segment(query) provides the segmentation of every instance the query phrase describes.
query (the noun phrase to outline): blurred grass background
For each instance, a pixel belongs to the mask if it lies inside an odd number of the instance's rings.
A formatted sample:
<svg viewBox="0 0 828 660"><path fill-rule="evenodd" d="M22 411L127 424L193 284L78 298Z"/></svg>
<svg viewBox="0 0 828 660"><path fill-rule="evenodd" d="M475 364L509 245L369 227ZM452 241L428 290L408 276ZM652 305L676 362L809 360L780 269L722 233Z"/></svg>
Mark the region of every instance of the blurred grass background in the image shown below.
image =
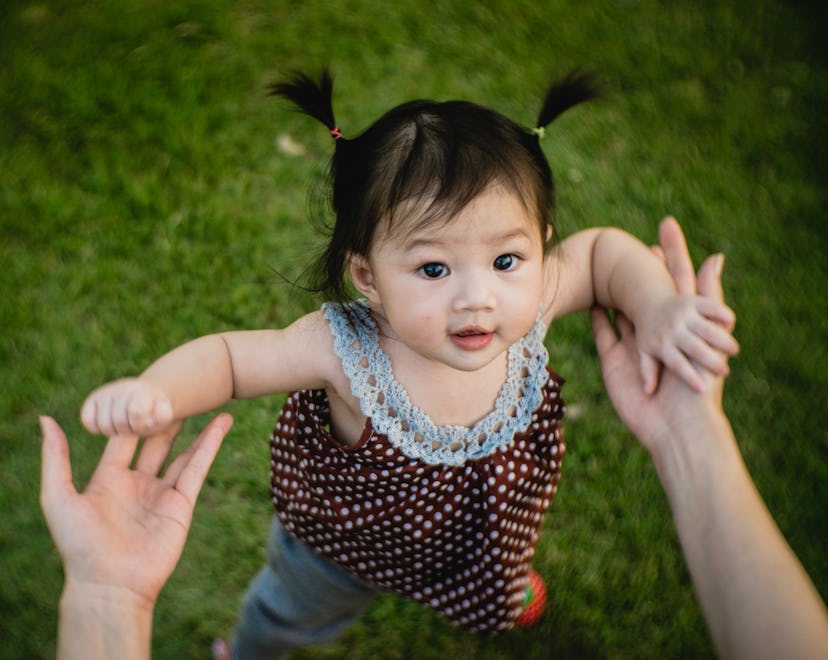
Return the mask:
<svg viewBox="0 0 828 660"><path fill-rule="evenodd" d="M307 190L318 183L331 149L326 131L266 96L265 85L292 69L335 69L335 107L343 133L353 136L394 104L416 97L463 98L485 103L530 126L548 80L577 66L601 74L610 93L604 101L574 110L549 129L545 147L557 177L561 233L596 224L615 224L653 243L659 218L672 213L682 221L695 259L718 250L727 253L726 292L738 315L742 355L733 362L725 400L747 462L768 505L824 597L828 591L828 560L825 555L828 478L826 231L826 56L818 46L827 15L816 3L607 1L603 2L316 1L232 2L226 0L54 2L4 2L0 8L0 322L0 571L0 658L51 658L62 572L38 508L39 456L37 413L53 414L71 436L76 482L84 484L104 442L82 432L76 417L88 391L110 378L138 372L157 355L194 336L218 330L280 326L320 304L275 275L298 276L320 241L308 216ZM567 378L569 452L559 495L547 516L535 565L548 581L551 608L537 629L490 638L457 631L415 604L384 596L338 644L301 653L306 658L374 658L705 657L713 654L679 550L667 505L649 459L615 417L603 392L586 318L564 319L549 335L553 366ZM276 399L228 405L238 420L203 490L185 555L157 607L153 655L158 658L207 658L211 639L231 632L239 595L260 564L269 517L267 436L282 399Z"/></svg>

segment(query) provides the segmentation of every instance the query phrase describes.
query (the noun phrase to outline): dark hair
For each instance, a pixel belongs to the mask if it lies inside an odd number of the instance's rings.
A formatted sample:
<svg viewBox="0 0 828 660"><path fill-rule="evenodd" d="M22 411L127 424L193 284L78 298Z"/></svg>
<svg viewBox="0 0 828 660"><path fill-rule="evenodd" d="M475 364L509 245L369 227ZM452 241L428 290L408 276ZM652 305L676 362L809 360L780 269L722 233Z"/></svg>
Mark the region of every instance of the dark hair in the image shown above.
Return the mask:
<svg viewBox="0 0 828 660"><path fill-rule="evenodd" d="M367 256L378 226L385 221L389 230L409 230L434 222L450 220L487 187L495 183L516 194L538 221L542 243L553 220L554 196L552 173L538 141L543 128L568 108L598 95L590 77L576 72L549 87L534 131L521 126L501 114L471 102L414 100L394 107L355 139L341 138L332 109L332 78L326 69L317 83L302 72L270 87L271 94L289 99L303 112L325 124L335 139L335 152L330 165L331 204L336 219L328 246L317 262L312 290L323 293L332 300L342 301L348 297L343 275L350 252Z"/></svg>

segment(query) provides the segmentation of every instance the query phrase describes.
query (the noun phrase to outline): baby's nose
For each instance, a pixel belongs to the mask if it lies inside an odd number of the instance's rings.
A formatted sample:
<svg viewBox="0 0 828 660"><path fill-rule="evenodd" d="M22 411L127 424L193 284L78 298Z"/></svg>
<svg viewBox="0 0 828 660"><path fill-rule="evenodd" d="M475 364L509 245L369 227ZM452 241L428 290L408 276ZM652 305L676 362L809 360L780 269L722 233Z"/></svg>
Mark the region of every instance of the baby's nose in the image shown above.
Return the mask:
<svg viewBox="0 0 828 660"><path fill-rule="evenodd" d="M455 300L455 309L459 311L477 311L494 309L495 303L495 298L485 276L473 275L464 279L459 288Z"/></svg>

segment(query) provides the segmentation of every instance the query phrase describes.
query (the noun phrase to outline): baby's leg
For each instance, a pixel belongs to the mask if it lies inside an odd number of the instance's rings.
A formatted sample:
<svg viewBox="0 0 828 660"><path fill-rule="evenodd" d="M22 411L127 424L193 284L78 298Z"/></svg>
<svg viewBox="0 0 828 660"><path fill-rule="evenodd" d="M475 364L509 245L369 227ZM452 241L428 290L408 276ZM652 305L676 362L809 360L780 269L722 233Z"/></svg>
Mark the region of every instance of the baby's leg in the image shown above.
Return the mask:
<svg viewBox="0 0 828 660"><path fill-rule="evenodd" d="M332 562L319 555L289 534L274 517L267 549L268 563L249 586L242 602L240 617L232 643L233 657L239 660L280 658L298 647L319 644L334 639L359 617L377 594L375 588L342 570Z"/></svg>

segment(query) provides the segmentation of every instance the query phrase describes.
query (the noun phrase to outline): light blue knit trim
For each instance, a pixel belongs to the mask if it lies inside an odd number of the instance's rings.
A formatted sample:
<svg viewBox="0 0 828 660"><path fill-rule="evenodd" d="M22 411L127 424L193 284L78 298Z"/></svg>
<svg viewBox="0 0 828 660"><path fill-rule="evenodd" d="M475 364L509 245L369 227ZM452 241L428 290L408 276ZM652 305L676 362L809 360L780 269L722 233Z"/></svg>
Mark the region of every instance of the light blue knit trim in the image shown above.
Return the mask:
<svg viewBox="0 0 828 660"><path fill-rule="evenodd" d="M334 348L350 381L352 393L359 399L362 412L370 418L375 431L388 437L389 442L407 456L432 464L458 465L487 456L510 445L515 434L528 428L534 411L542 402L544 385L549 377L546 370L548 355L543 342L545 327L539 316L531 330L508 349L507 378L496 399L494 410L471 427L451 425L437 426L424 411L412 404L405 389L395 380L389 358L379 346L377 329L364 300L341 305L327 302L322 307L334 335Z"/></svg>

